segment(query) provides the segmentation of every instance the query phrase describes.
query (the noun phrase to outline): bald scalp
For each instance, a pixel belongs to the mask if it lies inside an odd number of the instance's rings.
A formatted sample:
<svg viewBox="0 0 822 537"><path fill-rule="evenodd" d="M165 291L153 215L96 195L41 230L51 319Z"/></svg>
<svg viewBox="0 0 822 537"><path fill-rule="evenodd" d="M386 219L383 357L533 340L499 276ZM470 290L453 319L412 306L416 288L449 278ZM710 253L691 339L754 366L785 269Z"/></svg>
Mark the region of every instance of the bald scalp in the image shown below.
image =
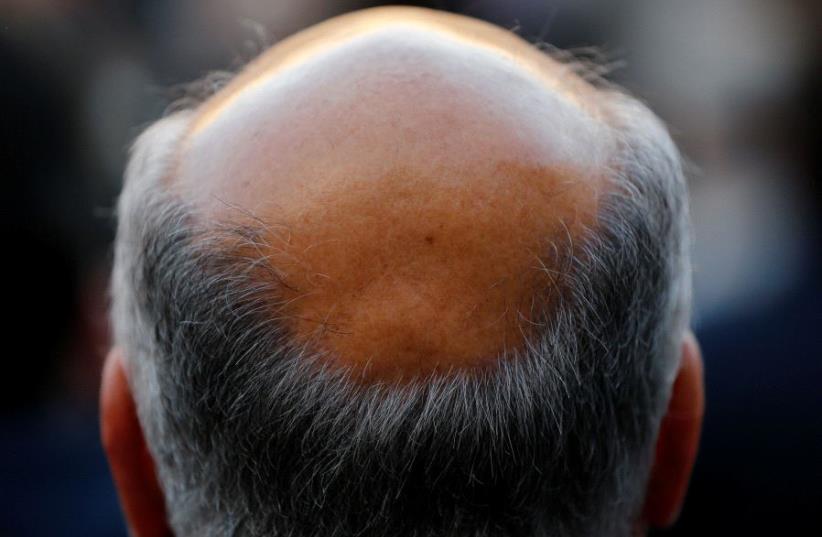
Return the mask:
<svg viewBox="0 0 822 537"><path fill-rule="evenodd" d="M613 142L590 97L594 90L563 67L506 31L480 22L421 10L395 8L363 12L319 26L275 46L197 110L182 141L169 188L192 201L203 219L266 226L259 251L282 279L277 314L288 319L295 337L334 361L374 378L396 378L487 364L524 345L539 310L546 307L558 283L556 266L546 267L593 223Z"/></svg>
<svg viewBox="0 0 822 537"><path fill-rule="evenodd" d="M199 535L522 536L632 535L643 497L660 418L664 414L688 316L690 297L686 188L678 153L664 127L645 106L613 88L594 88L514 36L470 19L417 10L388 9L346 16L302 32L271 49L208 101L187 107L149 128L135 144L120 201L112 285L112 324L127 361L128 374L176 535Z"/></svg>

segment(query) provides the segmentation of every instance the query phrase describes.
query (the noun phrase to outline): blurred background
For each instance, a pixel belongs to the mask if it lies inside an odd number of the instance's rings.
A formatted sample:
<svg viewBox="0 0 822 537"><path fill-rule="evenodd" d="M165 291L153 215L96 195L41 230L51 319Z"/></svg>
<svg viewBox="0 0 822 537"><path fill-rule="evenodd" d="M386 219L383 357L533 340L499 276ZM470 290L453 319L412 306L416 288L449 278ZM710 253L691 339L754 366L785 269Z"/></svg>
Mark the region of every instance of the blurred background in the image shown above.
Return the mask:
<svg viewBox="0 0 822 537"><path fill-rule="evenodd" d="M822 535L822 247L822 194L819 127L822 72L822 3L817 0L434 0L415 4L467 14L514 29L525 38L567 48L596 47L613 70L611 78L641 97L665 120L689 160L695 236L696 328L705 353L708 403L702 446L686 508L677 527L656 535ZM174 93L168 89L217 69L237 69L266 44L328 17L381 2L335 0L0 0L0 181L3 191L1 210L7 286L3 289L7 344L0 382L0 536L126 536L119 508L98 438L96 404L100 367L107 348L106 291L113 226L112 213L129 144L146 124L160 115Z"/></svg>

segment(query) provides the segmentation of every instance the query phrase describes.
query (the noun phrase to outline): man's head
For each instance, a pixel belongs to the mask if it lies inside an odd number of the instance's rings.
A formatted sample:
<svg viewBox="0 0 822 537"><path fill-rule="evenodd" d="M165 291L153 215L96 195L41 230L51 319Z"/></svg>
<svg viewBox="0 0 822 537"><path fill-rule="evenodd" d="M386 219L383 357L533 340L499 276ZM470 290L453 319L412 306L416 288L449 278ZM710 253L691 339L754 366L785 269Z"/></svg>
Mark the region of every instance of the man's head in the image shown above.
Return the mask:
<svg viewBox="0 0 822 537"><path fill-rule="evenodd" d="M668 524L679 508L694 455L701 414L701 373L697 348L686 332L690 295L686 193L678 156L664 128L646 108L616 90L597 86L507 32L467 18L394 7L354 14L311 28L273 47L210 98L159 121L137 140L120 203L113 287L116 348L107 364L102 401L104 435L126 515L138 535L165 531L165 517L181 535L621 535L647 524Z"/></svg>

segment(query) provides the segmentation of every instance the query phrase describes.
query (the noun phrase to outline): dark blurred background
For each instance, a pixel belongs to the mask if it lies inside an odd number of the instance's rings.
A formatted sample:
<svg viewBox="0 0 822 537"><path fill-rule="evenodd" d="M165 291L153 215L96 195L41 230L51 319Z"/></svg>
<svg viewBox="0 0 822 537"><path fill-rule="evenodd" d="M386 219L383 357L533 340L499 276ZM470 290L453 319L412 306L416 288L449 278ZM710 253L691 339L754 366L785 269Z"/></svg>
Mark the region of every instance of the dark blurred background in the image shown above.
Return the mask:
<svg viewBox="0 0 822 537"><path fill-rule="evenodd" d="M472 15L563 48L597 47L614 70L611 77L644 99L667 123L689 160L695 236L696 329L705 350L708 408L701 451L686 507L676 528L656 535L822 535L822 251L822 195L819 127L822 63L822 3L817 0L434 0L413 3ZM168 104L170 87L200 77L211 70L236 68L262 47L308 25L349 10L381 3L351 0L0 0L0 170L5 278L6 350L0 381L0 536L125 536L125 530L99 442L96 409L100 367L107 347L106 290L113 226L112 213L130 140Z"/></svg>

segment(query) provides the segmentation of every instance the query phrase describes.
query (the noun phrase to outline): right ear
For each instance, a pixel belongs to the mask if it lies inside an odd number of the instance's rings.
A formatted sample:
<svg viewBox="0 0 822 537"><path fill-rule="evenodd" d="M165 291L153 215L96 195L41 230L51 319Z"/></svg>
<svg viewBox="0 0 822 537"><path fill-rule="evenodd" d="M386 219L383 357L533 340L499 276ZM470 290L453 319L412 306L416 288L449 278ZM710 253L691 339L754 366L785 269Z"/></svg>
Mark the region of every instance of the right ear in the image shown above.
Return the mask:
<svg viewBox="0 0 822 537"><path fill-rule="evenodd" d="M693 334L688 331L682 344L680 367L674 384L666 415L662 420L657 440L655 458L649 482L644 510L644 522L653 527L668 527L675 522L683 505L691 473L696 459L705 405L705 393L702 356L697 342Z"/></svg>
<svg viewBox="0 0 822 537"><path fill-rule="evenodd" d="M173 535L167 521L164 498L157 479L153 460L147 448L126 373L124 359L119 349L115 348L109 354L104 365L100 401L101 431L102 439L130 535L134 537L165 537Z"/></svg>

